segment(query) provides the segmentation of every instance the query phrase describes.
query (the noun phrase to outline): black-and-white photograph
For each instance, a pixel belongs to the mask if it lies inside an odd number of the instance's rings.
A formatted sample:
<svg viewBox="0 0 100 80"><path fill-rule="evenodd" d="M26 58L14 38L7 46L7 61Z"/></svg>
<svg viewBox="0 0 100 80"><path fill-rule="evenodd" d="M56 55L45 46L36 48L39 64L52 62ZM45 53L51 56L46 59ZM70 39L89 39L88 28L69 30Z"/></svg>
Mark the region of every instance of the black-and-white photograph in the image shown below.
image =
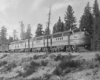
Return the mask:
<svg viewBox="0 0 100 80"><path fill-rule="evenodd" d="M0 80L100 80L100 0L0 0Z"/></svg>

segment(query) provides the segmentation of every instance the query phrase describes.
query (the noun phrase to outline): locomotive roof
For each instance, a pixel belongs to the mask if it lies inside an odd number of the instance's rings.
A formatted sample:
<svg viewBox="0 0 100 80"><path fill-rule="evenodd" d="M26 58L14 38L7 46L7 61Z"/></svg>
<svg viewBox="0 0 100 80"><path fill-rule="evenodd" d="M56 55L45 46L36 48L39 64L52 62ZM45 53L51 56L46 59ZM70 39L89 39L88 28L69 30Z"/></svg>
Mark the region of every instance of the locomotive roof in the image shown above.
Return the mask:
<svg viewBox="0 0 100 80"><path fill-rule="evenodd" d="M24 39L26 40L21 40L12 42L9 44L21 43L28 40L29 39Z"/></svg>
<svg viewBox="0 0 100 80"><path fill-rule="evenodd" d="M61 34L65 32L68 32L69 33L73 31L65 31L63 32L59 32L48 35L43 35L38 37L34 37L33 39L40 38L46 36L44 37L49 36L50 36L58 34L62 33Z"/></svg>

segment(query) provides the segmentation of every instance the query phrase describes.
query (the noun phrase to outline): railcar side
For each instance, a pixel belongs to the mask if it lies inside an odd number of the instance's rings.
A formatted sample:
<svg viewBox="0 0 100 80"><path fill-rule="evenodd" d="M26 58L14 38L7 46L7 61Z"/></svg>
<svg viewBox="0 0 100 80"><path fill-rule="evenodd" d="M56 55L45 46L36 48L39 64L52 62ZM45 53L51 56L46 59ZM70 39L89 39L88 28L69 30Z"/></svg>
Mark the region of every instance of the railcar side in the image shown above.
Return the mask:
<svg viewBox="0 0 100 80"><path fill-rule="evenodd" d="M9 47L9 51L12 52L28 52L29 48L29 39L27 39L25 40L15 41L10 43Z"/></svg>
<svg viewBox="0 0 100 80"><path fill-rule="evenodd" d="M15 42L11 42L9 45L9 52L14 52L15 50Z"/></svg>

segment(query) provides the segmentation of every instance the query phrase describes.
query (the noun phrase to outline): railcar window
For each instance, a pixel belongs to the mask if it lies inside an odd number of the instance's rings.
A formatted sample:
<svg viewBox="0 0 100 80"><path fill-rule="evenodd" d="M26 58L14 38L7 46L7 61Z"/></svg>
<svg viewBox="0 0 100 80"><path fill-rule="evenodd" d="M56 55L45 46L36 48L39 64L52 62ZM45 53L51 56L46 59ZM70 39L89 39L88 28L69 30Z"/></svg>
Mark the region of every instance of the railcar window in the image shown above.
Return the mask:
<svg viewBox="0 0 100 80"><path fill-rule="evenodd" d="M58 37L62 37L62 33L58 34L54 34L53 37L54 38Z"/></svg>
<svg viewBox="0 0 100 80"><path fill-rule="evenodd" d="M60 38L60 40L63 40L63 38Z"/></svg>

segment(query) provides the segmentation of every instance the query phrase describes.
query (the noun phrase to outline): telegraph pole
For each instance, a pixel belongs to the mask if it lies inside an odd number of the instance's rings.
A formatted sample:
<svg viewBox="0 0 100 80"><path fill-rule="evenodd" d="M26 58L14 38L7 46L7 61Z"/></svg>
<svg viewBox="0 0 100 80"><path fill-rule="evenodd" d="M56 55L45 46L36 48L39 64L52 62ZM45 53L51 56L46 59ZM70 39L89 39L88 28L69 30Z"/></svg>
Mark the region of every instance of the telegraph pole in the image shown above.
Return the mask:
<svg viewBox="0 0 100 80"><path fill-rule="evenodd" d="M50 4L50 8L48 16L47 28L48 28L47 41L47 52L49 52L49 48L48 39L50 27L50 23L51 15L51 6Z"/></svg>

